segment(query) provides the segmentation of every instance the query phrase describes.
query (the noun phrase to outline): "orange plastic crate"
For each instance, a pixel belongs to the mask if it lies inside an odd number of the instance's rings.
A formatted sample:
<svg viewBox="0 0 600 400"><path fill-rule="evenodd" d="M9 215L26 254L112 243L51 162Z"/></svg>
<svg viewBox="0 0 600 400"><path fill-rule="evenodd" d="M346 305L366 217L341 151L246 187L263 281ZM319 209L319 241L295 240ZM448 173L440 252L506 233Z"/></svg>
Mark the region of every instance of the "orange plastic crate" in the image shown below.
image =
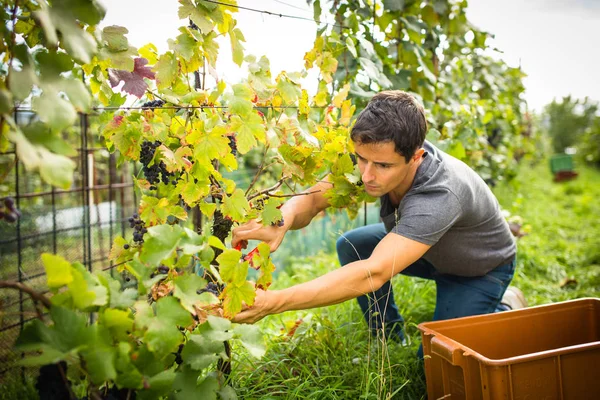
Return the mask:
<svg viewBox="0 0 600 400"><path fill-rule="evenodd" d="M505 312L419 324L423 342L428 399L464 399L468 400L479 399L545 400L560 399L600 399L600 298L585 298Z"/></svg>

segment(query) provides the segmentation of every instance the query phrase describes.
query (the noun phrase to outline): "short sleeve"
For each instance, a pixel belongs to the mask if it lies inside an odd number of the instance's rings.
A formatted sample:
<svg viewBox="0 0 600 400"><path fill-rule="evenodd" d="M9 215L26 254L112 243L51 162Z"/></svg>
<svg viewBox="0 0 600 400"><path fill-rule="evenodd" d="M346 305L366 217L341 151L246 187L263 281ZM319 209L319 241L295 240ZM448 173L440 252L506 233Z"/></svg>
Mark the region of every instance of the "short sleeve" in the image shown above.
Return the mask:
<svg viewBox="0 0 600 400"><path fill-rule="evenodd" d="M400 204L398 220L391 231L395 233L408 238L431 246L438 242L443 235L459 220L462 214L462 208L455 194L447 190L439 190L435 191L412 194L404 198Z"/></svg>

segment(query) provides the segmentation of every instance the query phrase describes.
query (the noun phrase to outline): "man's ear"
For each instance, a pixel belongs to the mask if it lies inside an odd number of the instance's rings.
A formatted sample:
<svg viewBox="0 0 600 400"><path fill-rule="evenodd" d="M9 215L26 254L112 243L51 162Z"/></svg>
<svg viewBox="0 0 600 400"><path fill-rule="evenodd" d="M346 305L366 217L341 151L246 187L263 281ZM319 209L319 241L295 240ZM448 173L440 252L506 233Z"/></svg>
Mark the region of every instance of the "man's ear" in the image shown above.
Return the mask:
<svg viewBox="0 0 600 400"><path fill-rule="evenodd" d="M412 158L413 161L416 162L421 158L422 158L425 152L425 149L423 148L419 148L415 153Z"/></svg>

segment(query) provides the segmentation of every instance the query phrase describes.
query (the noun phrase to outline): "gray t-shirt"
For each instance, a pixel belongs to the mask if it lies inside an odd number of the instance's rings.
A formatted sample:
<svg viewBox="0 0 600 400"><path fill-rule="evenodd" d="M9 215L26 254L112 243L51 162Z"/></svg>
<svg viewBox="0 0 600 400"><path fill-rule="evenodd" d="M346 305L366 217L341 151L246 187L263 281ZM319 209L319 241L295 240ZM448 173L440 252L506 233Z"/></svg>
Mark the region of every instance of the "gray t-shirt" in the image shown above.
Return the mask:
<svg viewBox="0 0 600 400"><path fill-rule="evenodd" d="M464 163L436 148L427 140L423 147L428 153L419 166L412 186L402 199L397 209L391 203L387 194L382 197L380 214L387 230L432 247L422 257L428 261L441 273L462 276L481 276L498 266L510 261L515 257L516 245L507 223L501 212L497 199L482 179Z"/></svg>

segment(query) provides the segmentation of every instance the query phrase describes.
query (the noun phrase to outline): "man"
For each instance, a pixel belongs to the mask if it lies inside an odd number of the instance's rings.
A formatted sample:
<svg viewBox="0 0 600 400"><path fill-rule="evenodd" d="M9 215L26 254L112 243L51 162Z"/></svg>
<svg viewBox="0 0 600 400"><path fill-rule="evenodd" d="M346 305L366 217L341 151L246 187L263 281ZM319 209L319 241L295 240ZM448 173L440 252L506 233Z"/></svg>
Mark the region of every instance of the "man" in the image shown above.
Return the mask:
<svg viewBox="0 0 600 400"><path fill-rule="evenodd" d="M401 91L385 91L376 95L359 115L351 133L364 188L369 195L381 198L381 223L355 229L342 236L337 243L338 258L344 267L308 282L282 290L258 291L254 306L244 309L233 321L253 323L270 314L336 304L356 297L374 334L380 329L397 340L403 340L402 326L403 320L394 301L390 280L397 273L434 280L437 287L436 307L433 319L438 320L495 312L514 274L516 247L507 223L501 213L497 200L482 179L464 163L444 153L425 140L427 126L423 107L410 95ZM332 185L321 181L309 190L315 194L291 198L282 208L284 223L283 227L269 226L253 221L234 229L232 245L251 239L266 241L275 252L289 229L299 229L309 224L318 213L329 206L324 194Z"/></svg>

